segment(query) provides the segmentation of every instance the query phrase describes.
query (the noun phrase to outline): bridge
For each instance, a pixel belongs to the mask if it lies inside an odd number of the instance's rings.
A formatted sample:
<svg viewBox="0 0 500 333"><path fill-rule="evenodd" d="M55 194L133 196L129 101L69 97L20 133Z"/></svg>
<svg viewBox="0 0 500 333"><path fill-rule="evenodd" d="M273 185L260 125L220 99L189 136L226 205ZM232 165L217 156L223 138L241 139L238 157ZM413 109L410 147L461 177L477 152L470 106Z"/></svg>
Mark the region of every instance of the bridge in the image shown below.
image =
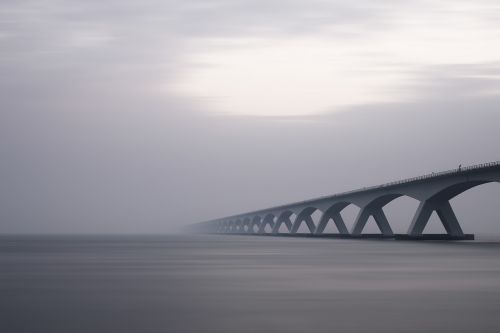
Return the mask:
<svg viewBox="0 0 500 333"><path fill-rule="evenodd" d="M500 182L500 161L455 169L392 182L384 184L293 203L267 208L203 222L191 225L195 231L203 233L230 234L242 234L321 237L356 238L376 237L402 239L450 239L455 240L474 239L474 235L464 233L450 204L450 199L476 186L491 182ZM419 204L406 234L395 235L383 209L388 203L402 196L407 196L418 200ZM427 235L423 232L433 212L436 212L446 231L444 235ZM348 230L341 214L342 210L351 204L360 208L351 231ZM381 233L376 235L361 233L370 217L373 217ZM338 230L338 234L323 234L328 223L334 223ZM306 223L309 233L297 233L302 223ZM321 212L321 217L316 224L311 215L317 211ZM280 228L284 223L287 233L280 233Z"/></svg>

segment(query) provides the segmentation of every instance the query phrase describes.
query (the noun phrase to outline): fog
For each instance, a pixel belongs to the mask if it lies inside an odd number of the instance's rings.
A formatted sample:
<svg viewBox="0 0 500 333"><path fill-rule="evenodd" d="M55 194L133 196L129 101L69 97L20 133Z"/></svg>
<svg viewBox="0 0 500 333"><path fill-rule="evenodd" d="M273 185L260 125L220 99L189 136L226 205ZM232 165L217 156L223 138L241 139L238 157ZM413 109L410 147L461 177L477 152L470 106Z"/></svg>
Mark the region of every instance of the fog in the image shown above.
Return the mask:
<svg viewBox="0 0 500 333"><path fill-rule="evenodd" d="M375 7L361 1L356 7L339 2L305 1L209 1L87 2L65 1L7 1L0 3L0 233L159 233L175 231L187 224L289 202L306 199L471 164L500 160L498 145L500 141L500 48L488 38L500 34L499 7L492 2L481 2L471 8L446 8L451 2L443 1L434 7L419 1L398 2L384 1ZM334 46L346 39L359 46L357 56L369 58L351 86L347 103L336 104L334 88L331 97L321 94L321 108L288 115L285 108L293 106L298 94L279 95L297 89L293 82L283 84L277 98L252 95L261 81L252 82L243 91L229 90L234 82L221 81L216 68L222 64L191 63L192 56L239 47L214 45L207 52L208 42L218 39L237 40L264 38L290 40L298 36L329 36ZM392 36L402 50L429 38L419 15L413 23L423 34L419 40L416 33L395 37L401 19L425 11L449 18L451 23L474 18L473 28L443 49L427 49L424 42L411 59L390 48L375 50L368 40ZM467 191L452 202L466 232L500 233L500 184L489 184ZM223 82L207 96L198 93L206 87L185 73L195 73L200 68L212 68L213 82ZM395 229L407 227L414 208L403 202L388 208L394 217ZM370 78L384 88L373 98L364 98L365 91L371 87L357 84ZM241 103L241 95L255 102L255 114ZM349 67L348 53L333 61ZM327 74L341 86L346 77ZM324 88L325 81L311 81L312 88ZM297 72L307 71L307 64L297 64ZM299 103L308 103L317 97L305 96ZM388 74L397 74L398 80L385 80ZM383 76L365 75L382 70ZM176 83L182 82L183 89L180 93ZM223 54L215 58L224 63ZM240 108L246 112L230 112Z"/></svg>

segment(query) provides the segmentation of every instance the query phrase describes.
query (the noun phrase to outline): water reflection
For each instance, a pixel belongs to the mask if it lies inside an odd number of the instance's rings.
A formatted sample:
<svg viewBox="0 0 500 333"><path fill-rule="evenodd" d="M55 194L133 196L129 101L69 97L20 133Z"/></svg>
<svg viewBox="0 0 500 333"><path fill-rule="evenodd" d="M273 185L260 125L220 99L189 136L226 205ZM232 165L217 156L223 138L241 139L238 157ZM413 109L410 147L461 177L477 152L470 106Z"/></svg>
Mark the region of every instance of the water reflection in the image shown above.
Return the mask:
<svg viewBox="0 0 500 333"><path fill-rule="evenodd" d="M333 332L416 332L499 331L500 325L497 319L500 302L500 243L458 242L454 243L280 238L243 236L182 236L156 237L37 237L27 238L3 237L0 241L0 332Z"/></svg>

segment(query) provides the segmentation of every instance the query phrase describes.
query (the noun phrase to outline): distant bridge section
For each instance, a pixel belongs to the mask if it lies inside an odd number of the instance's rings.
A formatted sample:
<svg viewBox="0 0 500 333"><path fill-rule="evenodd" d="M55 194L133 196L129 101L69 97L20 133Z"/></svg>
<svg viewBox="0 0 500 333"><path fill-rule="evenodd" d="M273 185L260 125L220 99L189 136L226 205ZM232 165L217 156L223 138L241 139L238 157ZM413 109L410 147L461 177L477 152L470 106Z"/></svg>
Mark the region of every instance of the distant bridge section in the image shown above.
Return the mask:
<svg viewBox="0 0 500 333"><path fill-rule="evenodd" d="M364 236L362 232L369 218L373 217L381 232L380 236L387 238L416 239L473 239L473 235L465 235L449 202L454 197L476 186L491 182L500 182L500 161L470 166L426 175L332 195L249 212L203 222L192 225L195 231L206 233L230 234L285 235L294 236L303 222L309 230L308 236L325 236L323 233L328 223L334 223L338 230L338 234L328 236L343 238L360 238ZM383 209L387 204L402 196L407 196L415 199L420 202L406 234L395 236ZM423 232L433 212L437 213L446 231L447 235L424 235ZM354 205L360 208L351 230L348 230L340 212L350 205ZM318 223L313 222L312 214L318 211L322 214ZM284 223L287 233L279 233L280 228Z"/></svg>

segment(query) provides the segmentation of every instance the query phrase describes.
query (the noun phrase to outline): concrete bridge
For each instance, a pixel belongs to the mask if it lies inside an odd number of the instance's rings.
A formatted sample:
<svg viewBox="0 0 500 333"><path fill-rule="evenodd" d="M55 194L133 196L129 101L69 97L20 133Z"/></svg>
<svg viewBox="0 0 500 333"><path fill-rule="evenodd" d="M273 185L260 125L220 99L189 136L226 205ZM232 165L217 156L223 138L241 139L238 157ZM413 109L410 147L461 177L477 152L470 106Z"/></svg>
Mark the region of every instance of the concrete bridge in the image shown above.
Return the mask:
<svg viewBox="0 0 500 333"><path fill-rule="evenodd" d="M323 233L328 223L334 223L338 230L338 234L328 236L344 238L358 238L374 236L361 234L369 218L373 217L382 234L377 237L407 239L473 239L473 235L465 235L448 200L476 186L491 182L500 182L500 161L455 169L421 176L389 183L313 199L259 210L198 223L192 226L196 231L206 233L231 234L286 235L291 236L296 235L302 223L306 223L309 233L300 235L324 237ZM392 228L383 210L384 206L401 196L407 196L415 199L420 202L406 234L400 235L394 235ZM447 233L446 235L423 235L424 228L435 210ZM347 228L341 215L342 210L351 204L359 207L359 212L350 232ZM318 223L314 222L312 216L317 210L322 214ZM285 234L279 233L280 227L284 224L287 230Z"/></svg>

